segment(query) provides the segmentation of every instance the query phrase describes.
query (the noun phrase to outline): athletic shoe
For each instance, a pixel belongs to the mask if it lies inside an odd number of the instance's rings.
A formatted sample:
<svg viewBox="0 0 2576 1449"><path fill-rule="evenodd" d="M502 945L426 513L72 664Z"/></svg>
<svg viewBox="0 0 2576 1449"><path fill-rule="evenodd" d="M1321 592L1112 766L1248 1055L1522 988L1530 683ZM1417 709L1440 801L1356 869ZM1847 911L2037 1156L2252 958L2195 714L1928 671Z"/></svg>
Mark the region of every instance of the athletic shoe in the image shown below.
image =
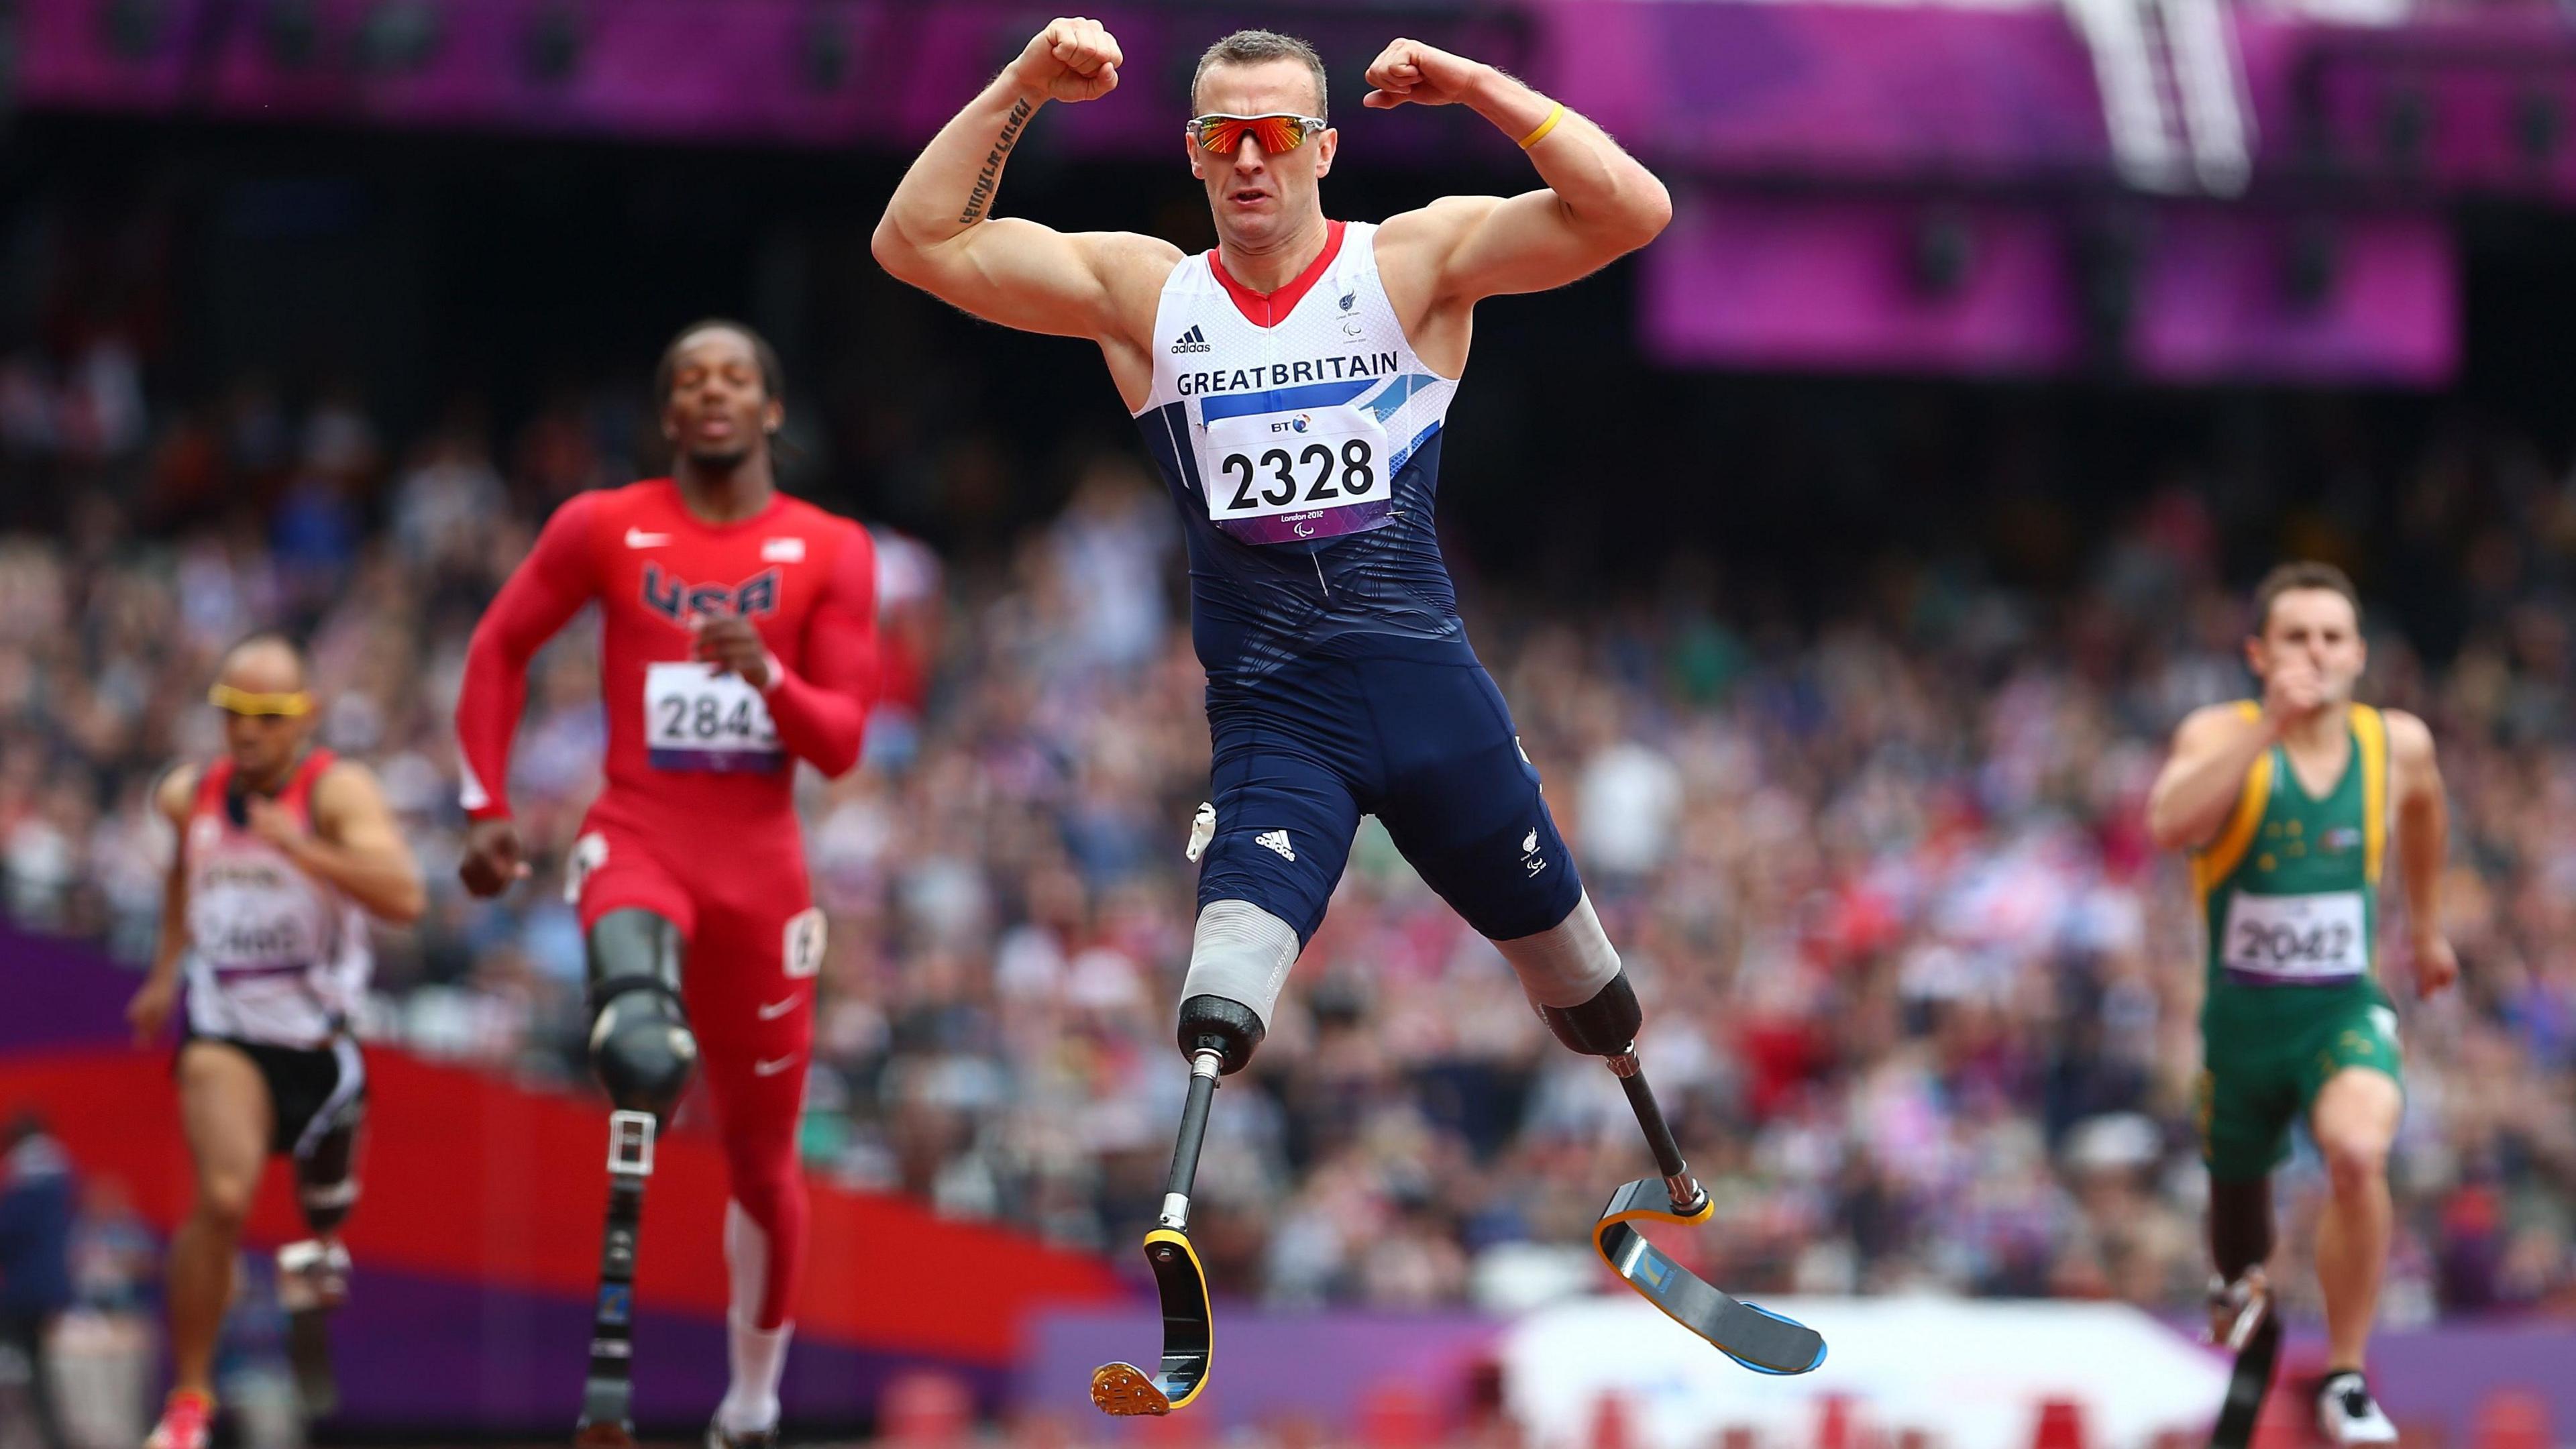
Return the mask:
<svg viewBox="0 0 2576 1449"><path fill-rule="evenodd" d="M208 1449L214 1403L209 1395L192 1391L173 1391L166 1402L163 1415L145 1442L144 1449Z"/></svg>
<svg viewBox="0 0 2576 1449"><path fill-rule="evenodd" d="M2320 1387L2317 1402L2319 1425L2326 1440L2335 1446L2396 1444L2397 1430L2373 1399L2360 1372L2349 1370L2328 1375Z"/></svg>
<svg viewBox="0 0 2576 1449"><path fill-rule="evenodd" d="M776 1428L748 1433L733 1433L722 1428L720 1423L710 1423L704 1442L704 1449L776 1449L778 1437Z"/></svg>
<svg viewBox="0 0 2576 1449"><path fill-rule="evenodd" d="M2270 1305L2267 1279L2263 1268L2257 1264L2232 1283L2213 1276L2208 1295L2210 1317L2206 1341L2230 1352L2239 1352L2268 1313Z"/></svg>

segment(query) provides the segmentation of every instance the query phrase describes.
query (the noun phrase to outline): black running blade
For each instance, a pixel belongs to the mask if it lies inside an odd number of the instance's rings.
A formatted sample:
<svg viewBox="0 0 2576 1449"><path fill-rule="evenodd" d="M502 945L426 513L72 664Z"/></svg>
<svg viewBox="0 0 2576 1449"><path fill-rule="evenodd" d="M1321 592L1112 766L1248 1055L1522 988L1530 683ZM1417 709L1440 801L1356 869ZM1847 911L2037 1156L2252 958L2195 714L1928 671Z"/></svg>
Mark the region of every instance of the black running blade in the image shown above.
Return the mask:
<svg viewBox="0 0 2576 1449"><path fill-rule="evenodd" d="M2267 1314L2237 1355L2211 1439L2211 1449L2246 1449L2273 1379L2282 1333L2279 1320Z"/></svg>
<svg viewBox="0 0 2576 1449"><path fill-rule="evenodd" d="M1714 1205L1704 1201L1695 1212L1675 1213L1662 1179L1645 1179L1626 1184L1614 1195L1595 1226L1595 1248L1620 1278L1664 1313L1747 1368L1774 1376L1802 1374L1821 1366L1827 1351L1822 1336L1804 1325L1737 1300L1694 1275L1628 1225L1641 1219L1691 1225L1707 1222Z"/></svg>
<svg viewBox="0 0 2576 1449"><path fill-rule="evenodd" d="M1150 1376L1134 1364L1115 1362L1096 1368L1092 1383L1093 1402L1102 1412L1115 1416L1163 1415L1190 1404L1204 1386L1211 1361L1212 1325L1204 1272L1185 1234L1159 1227L1147 1235L1144 1245L1156 1282L1163 1318L1163 1344L1159 1371Z"/></svg>

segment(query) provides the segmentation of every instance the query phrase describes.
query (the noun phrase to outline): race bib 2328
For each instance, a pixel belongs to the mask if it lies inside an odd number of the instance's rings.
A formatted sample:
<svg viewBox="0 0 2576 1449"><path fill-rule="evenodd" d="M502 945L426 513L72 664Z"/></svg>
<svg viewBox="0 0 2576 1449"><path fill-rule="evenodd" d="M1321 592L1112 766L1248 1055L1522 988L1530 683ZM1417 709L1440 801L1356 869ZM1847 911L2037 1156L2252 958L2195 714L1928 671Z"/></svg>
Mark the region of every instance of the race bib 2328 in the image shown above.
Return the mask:
<svg viewBox="0 0 2576 1449"><path fill-rule="evenodd" d="M1337 384L1262 394L1212 398L1203 403L1202 479L1211 520L1232 536L1249 543L1281 543L1334 537L1375 526L1390 514L1393 491L1386 433L1376 413L1348 401L1354 385ZM1327 402L1315 393L1344 393L1340 401Z"/></svg>

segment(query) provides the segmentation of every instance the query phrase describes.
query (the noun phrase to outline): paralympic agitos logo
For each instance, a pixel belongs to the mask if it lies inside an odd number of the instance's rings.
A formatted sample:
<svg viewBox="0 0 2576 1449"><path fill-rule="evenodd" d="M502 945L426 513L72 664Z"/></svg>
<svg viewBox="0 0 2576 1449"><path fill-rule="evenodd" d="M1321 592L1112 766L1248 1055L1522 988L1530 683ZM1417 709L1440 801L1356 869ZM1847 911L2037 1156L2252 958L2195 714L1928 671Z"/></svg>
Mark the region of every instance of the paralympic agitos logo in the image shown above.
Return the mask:
<svg viewBox="0 0 2576 1449"><path fill-rule="evenodd" d="M656 563L647 561L642 577L641 595L646 606L676 623L694 614L728 614L749 619L777 612L781 570L772 568L736 585L692 585L674 576L664 575Z"/></svg>

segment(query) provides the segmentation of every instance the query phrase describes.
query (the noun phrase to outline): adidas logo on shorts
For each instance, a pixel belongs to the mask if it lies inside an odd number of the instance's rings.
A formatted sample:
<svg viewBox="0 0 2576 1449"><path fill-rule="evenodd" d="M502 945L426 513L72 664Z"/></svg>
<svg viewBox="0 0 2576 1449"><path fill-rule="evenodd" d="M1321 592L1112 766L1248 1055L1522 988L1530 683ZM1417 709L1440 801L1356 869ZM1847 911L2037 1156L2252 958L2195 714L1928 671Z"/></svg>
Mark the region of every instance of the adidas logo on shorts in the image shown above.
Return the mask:
<svg viewBox="0 0 2576 1449"><path fill-rule="evenodd" d="M1274 852L1283 858L1293 863L1296 859L1289 836L1284 829L1268 831L1255 837L1256 843Z"/></svg>
<svg viewBox="0 0 2576 1449"><path fill-rule="evenodd" d="M1201 326L1194 325L1172 343L1169 350L1172 354L1205 353L1212 350L1211 345L1206 343Z"/></svg>

